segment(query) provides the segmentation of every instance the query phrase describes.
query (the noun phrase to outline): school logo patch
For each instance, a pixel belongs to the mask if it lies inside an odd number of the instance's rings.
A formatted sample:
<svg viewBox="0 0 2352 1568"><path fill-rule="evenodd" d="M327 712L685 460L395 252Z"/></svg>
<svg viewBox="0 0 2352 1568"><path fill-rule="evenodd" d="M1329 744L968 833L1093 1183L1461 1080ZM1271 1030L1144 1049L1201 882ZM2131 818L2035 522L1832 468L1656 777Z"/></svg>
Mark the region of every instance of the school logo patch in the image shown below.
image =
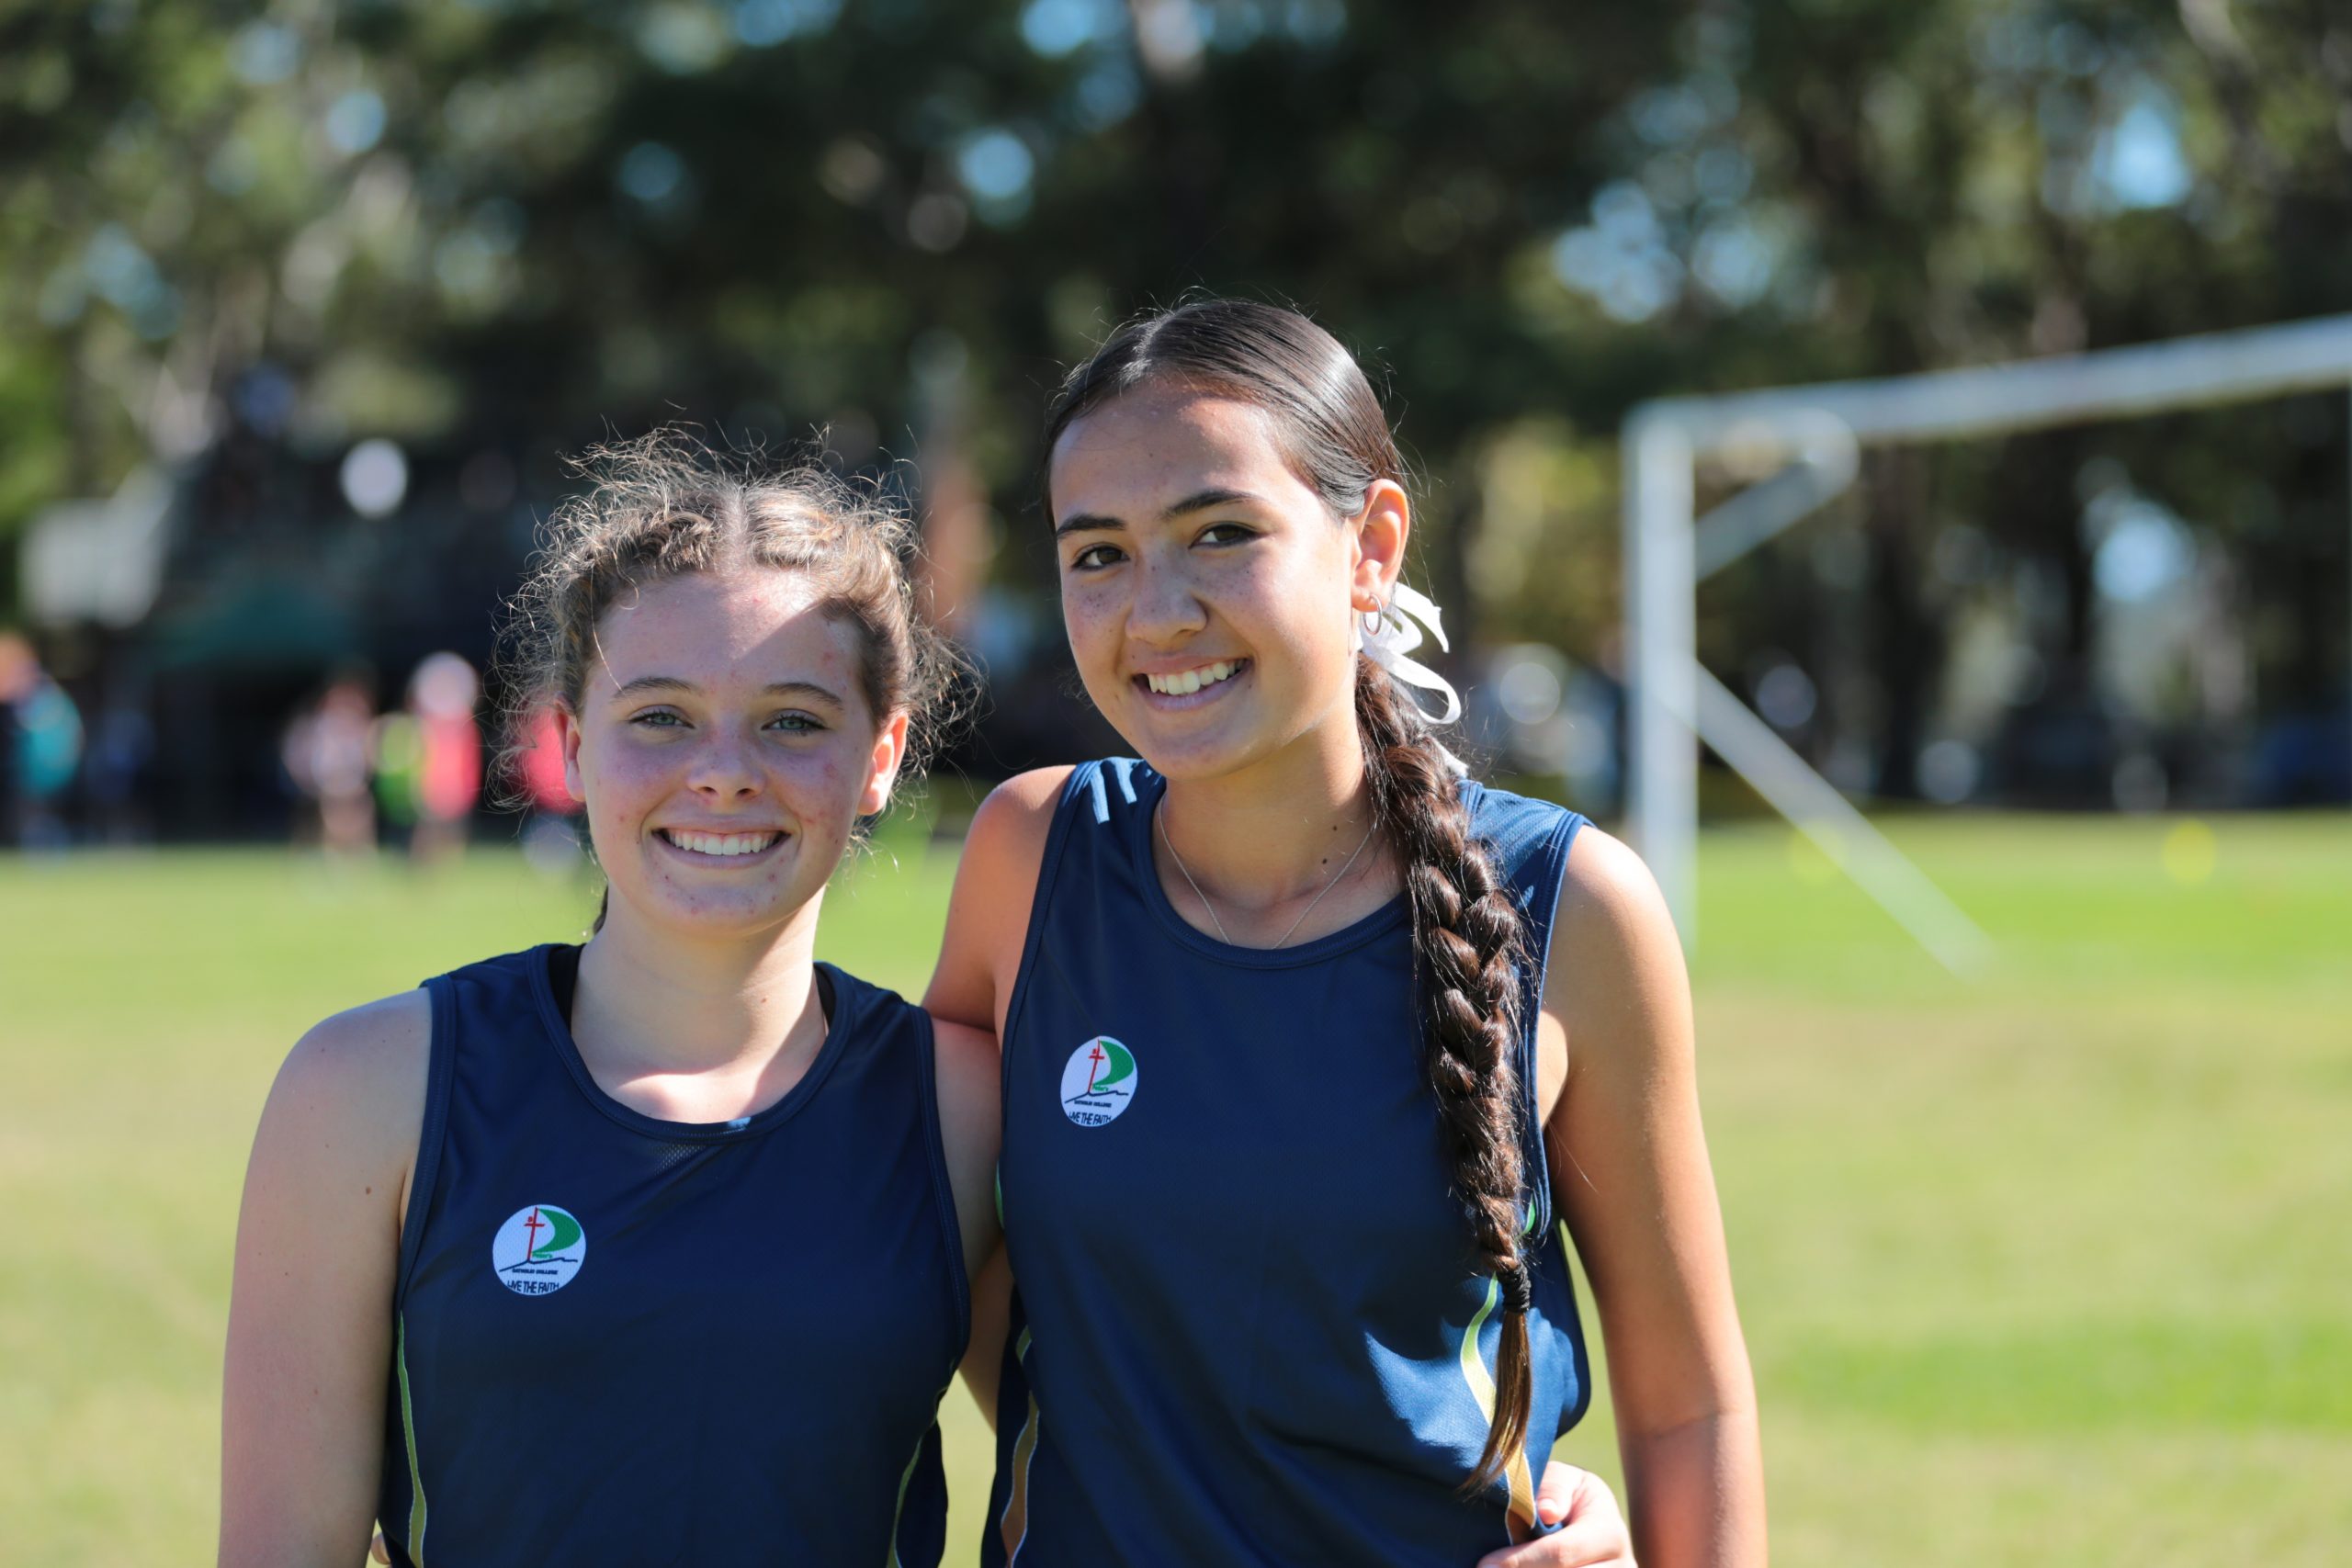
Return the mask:
<svg viewBox="0 0 2352 1568"><path fill-rule="evenodd" d="M515 1293L534 1296L552 1293L574 1279L585 1258L586 1244L583 1226L571 1213L550 1205L536 1204L518 1210L498 1231L492 1242L492 1268L499 1280Z"/></svg>
<svg viewBox="0 0 2352 1568"><path fill-rule="evenodd" d="M1100 1035L1077 1048L1067 1062L1060 1087L1062 1110L1070 1121L1081 1126L1101 1126L1118 1118L1132 1102L1137 1081L1137 1066L1133 1053L1119 1041Z"/></svg>

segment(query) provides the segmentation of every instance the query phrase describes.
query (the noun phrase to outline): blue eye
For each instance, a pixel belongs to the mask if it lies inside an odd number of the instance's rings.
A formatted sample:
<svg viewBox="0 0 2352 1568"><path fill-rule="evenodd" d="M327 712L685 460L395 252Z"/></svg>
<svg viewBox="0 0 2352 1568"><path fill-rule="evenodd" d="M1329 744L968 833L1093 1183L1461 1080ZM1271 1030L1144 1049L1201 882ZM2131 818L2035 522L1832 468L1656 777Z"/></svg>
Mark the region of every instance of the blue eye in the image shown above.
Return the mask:
<svg viewBox="0 0 2352 1568"><path fill-rule="evenodd" d="M653 710L631 716L629 723L647 728L679 728L684 726L684 719L673 712L667 710Z"/></svg>
<svg viewBox="0 0 2352 1568"><path fill-rule="evenodd" d="M771 721L771 728L780 728L790 734L804 734L820 732L826 727L808 714L798 713L789 713L778 716Z"/></svg>

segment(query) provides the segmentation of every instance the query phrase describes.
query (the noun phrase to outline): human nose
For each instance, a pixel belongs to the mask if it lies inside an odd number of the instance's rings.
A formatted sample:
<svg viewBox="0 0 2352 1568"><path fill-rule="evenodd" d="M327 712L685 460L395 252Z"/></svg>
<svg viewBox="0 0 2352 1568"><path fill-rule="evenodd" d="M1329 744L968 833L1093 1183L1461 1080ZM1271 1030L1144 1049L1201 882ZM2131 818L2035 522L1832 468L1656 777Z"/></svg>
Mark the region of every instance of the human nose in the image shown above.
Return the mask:
<svg viewBox="0 0 2352 1568"><path fill-rule="evenodd" d="M760 787L760 774L746 740L730 728L722 726L710 732L695 751L687 782L690 788L709 798L732 801L756 795Z"/></svg>
<svg viewBox="0 0 2352 1568"><path fill-rule="evenodd" d="M1128 633L1137 640L1156 644L1173 643L1204 629L1209 616L1190 575L1181 565L1145 554L1135 575L1135 596L1128 616Z"/></svg>

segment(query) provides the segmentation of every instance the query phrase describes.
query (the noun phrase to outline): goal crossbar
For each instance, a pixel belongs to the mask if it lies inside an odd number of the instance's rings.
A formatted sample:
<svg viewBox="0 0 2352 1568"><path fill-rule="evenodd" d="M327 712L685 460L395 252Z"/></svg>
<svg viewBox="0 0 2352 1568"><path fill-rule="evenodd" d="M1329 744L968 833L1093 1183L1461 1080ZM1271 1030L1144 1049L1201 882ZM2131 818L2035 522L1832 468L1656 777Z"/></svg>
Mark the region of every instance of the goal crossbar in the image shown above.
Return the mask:
<svg viewBox="0 0 2352 1568"><path fill-rule="evenodd" d="M1963 974L1979 966L1992 949L1981 930L1760 719L1698 665L1695 640L1695 584L1801 519L1852 483L1861 446L1964 439L2352 387L2352 314L2002 365L1712 396L1677 396L1641 403L1627 417L1622 442L1628 669L1628 829L1666 895L1687 944L1696 941L1696 741L1704 740L1948 967ZM1693 515L1697 465L1709 460L1763 479L1701 519Z"/></svg>

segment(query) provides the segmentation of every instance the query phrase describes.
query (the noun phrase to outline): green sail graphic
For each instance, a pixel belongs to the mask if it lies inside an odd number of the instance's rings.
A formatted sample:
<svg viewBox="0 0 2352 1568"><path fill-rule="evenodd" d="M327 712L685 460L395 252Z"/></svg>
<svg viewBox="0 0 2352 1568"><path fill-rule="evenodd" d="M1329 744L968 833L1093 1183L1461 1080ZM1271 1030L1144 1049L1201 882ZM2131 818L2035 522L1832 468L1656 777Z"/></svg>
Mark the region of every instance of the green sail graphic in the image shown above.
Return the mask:
<svg viewBox="0 0 2352 1568"><path fill-rule="evenodd" d="M1135 1059L1127 1049L1114 1040L1105 1037L1097 1040L1108 1057L1107 1070L1091 1083L1091 1089L1098 1091L1116 1084L1134 1075L1136 1068Z"/></svg>
<svg viewBox="0 0 2352 1568"><path fill-rule="evenodd" d="M572 1216L561 1210L542 1205L537 1212L552 1225L550 1239L535 1249L530 1255L533 1259L543 1259L570 1247L581 1239L583 1229Z"/></svg>

